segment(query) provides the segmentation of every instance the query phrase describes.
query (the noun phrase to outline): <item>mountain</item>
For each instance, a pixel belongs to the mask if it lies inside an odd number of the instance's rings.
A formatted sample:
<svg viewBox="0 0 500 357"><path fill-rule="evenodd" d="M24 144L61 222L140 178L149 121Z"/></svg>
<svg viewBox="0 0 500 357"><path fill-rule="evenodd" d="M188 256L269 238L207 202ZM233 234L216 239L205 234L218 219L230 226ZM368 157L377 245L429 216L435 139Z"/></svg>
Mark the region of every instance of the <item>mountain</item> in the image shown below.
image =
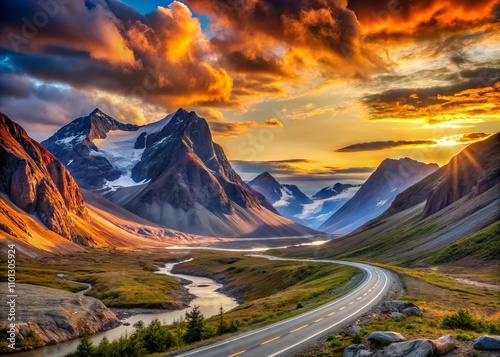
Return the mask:
<svg viewBox="0 0 500 357"><path fill-rule="evenodd" d="M92 238L78 231L73 218L87 219L87 213L83 199L78 186L69 172L60 161L41 145L30 138L22 127L15 123L4 114L0 113L0 189L2 204L0 212L3 216L0 229L14 235L19 235L19 230L28 234L25 223L12 212L13 206L31 216L53 232L73 242L83 245L92 245Z"/></svg>
<svg viewBox="0 0 500 357"><path fill-rule="evenodd" d="M362 185L343 184L339 182L335 184L324 188L319 191L311 197L314 200L322 200L337 196L342 193L351 188L358 187Z"/></svg>
<svg viewBox="0 0 500 357"><path fill-rule="evenodd" d="M273 205L281 215L294 221L314 229L320 226L329 217L341 207L356 193L360 186L340 183L324 188L310 198L300 191L298 186L279 183L270 173L264 172L249 182L249 185L257 191L263 194Z"/></svg>
<svg viewBox="0 0 500 357"><path fill-rule="evenodd" d="M312 203L304 205L301 213L296 216L297 218L302 220L303 224L313 228L317 229L330 217L355 195L358 190L360 189L361 185L356 185L337 183L322 189L311 197L313 201Z"/></svg>
<svg viewBox="0 0 500 357"><path fill-rule="evenodd" d="M384 160L376 170L361 187L351 199L321 225L318 229L327 233L344 234L350 233L365 223L381 214L388 209L398 194L407 188L438 169L438 164L426 164L407 158L397 160L389 159Z"/></svg>
<svg viewBox="0 0 500 357"><path fill-rule="evenodd" d="M168 243L175 243L197 240L212 240L175 231L156 225L129 212L101 197L80 189L70 173L61 162L44 147L29 137L24 129L0 112L0 245L4 245L15 242L20 255L39 255L45 252L62 253L81 251L87 246L99 247L103 246L126 247L158 247Z"/></svg>
<svg viewBox="0 0 500 357"><path fill-rule="evenodd" d="M105 197L133 213L163 226L189 233L208 236L231 237L294 236L315 233L310 229L303 227L280 216L267 199L242 181L232 168L221 147L212 141L211 133L207 122L193 113L181 109L157 122L141 127L123 124L96 109L89 116L76 119L42 143L64 162L82 187L106 193ZM95 174L102 167L103 173Z"/></svg>
<svg viewBox="0 0 500 357"><path fill-rule="evenodd" d="M128 133L136 133L140 127L132 124L123 124L103 113L99 109L95 109L87 116L78 118L62 128L49 138L41 143L45 147L67 166L81 187L87 189L95 189L104 187L109 182L114 182L120 179L127 171L128 166L136 160L135 152L121 152L124 157L129 156L127 160L120 160L113 151L118 151L122 148L112 146L117 137L109 135L110 131L118 132L124 136ZM104 139L111 146L99 149L96 144Z"/></svg>
<svg viewBox="0 0 500 357"><path fill-rule="evenodd" d="M364 225L354 232L323 246L322 253L326 256L334 256L344 258L351 258L395 264L437 264L445 262L454 262L470 269L471 264L477 267L489 264L486 260L499 259L498 235L500 212L500 132L485 140L473 143L451 159L449 163L403 191L395 199L387 211Z"/></svg>
<svg viewBox="0 0 500 357"><path fill-rule="evenodd" d="M264 172L256 177L248 183L249 186L264 195L264 196L281 215L290 219L301 222L294 216L301 213L304 205L312 203L313 201L303 193L300 190L297 186L279 183L269 172Z"/></svg>

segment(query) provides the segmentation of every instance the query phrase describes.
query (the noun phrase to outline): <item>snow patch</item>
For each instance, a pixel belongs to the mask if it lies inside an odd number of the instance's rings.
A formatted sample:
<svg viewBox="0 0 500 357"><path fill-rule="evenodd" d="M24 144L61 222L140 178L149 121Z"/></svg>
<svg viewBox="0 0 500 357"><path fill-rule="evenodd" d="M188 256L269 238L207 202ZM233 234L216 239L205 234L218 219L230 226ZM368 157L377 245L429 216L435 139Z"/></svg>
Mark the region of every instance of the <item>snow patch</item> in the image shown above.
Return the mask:
<svg viewBox="0 0 500 357"><path fill-rule="evenodd" d="M68 137L61 139L59 139L55 141L55 144L60 145L68 145L74 141L83 141L86 137L86 135L76 135Z"/></svg>
<svg viewBox="0 0 500 357"><path fill-rule="evenodd" d="M360 187L350 187L339 194L335 196L328 198L324 199L316 200L312 203L303 205L303 209L301 213L294 216L300 219L309 219L319 214L323 211L325 203L339 201L343 200L347 200L354 196L354 194L358 191ZM327 214L332 215L332 211Z"/></svg>
<svg viewBox="0 0 500 357"><path fill-rule="evenodd" d="M141 159L145 149L135 149L134 146L139 136L144 133L148 135L161 131L170 121L173 117L175 113L167 116L163 119L153 123L145 125L136 131L127 131L117 130L109 131L106 138L102 139L94 139L94 144L100 151L91 151L90 154L94 156L102 156L106 158L114 168L121 172L122 176L116 180L110 182L106 182L105 186L109 188L115 189L119 187L127 187L147 183L143 181L138 183L133 180L131 176L131 172L133 168ZM165 137L154 145L158 145L166 141L169 137Z"/></svg>
<svg viewBox="0 0 500 357"><path fill-rule="evenodd" d="M388 200L387 199L385 200L381 200L376 203L376 207L380 207L384 205Z"/></svg>
<svg viewBox="0 0 500 357"><path fill-rule="evenodd" d="M65 165L68 166L75 160L71 160Z"/></svg>
<svg viewBox="0 0 500 357"><path fill-rule="evenodd" d="M281 194L281 199L277 201L272 205L275 207L279 207L288 206L289 204L289 200L294 198L294 196L292 192L287 188L286 187L282 187Z"/></svg>

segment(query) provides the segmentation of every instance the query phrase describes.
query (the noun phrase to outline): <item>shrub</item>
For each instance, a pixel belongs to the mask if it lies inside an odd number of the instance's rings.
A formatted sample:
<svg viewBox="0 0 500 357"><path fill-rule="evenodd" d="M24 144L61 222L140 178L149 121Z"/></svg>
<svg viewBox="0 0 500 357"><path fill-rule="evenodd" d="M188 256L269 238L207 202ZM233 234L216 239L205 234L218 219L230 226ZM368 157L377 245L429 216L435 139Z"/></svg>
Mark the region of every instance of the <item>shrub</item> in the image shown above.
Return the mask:
<svg viewBox="0 0 500 357"><path fill-rule="evenodd" d="M340 346L342 343L338 337L330 335L327 340L330 342L328 344L330 348L334 348Z"/></svg>
<svg viewBox="0 0 500 357"><path fill-rule="evenodd" d="M476 331L478 328L478 323L473 317L468 310L464 309L460 309L455 313L449 314L444 317L441 324L443 328L455 329L459 329L472 331Z"/></svg>
<svg viewBox="0 0 500 357"><path fill-rule="evenodd" d="M468 310L464 309L460 309L456 312L445 316L442 321L441 326L444 328L465 330L466 331L485 332L493 334L497 334L500 333L500 324L496 322L488 322L483 320L477 319L472 316Z"/></svg>
<svg viewBox="0 0 500 357"><path fill-rule="evenodd" d="M352 340L353 344L361 344L363 340L363 335L360 333L358 333L352 336Z"/></svg>

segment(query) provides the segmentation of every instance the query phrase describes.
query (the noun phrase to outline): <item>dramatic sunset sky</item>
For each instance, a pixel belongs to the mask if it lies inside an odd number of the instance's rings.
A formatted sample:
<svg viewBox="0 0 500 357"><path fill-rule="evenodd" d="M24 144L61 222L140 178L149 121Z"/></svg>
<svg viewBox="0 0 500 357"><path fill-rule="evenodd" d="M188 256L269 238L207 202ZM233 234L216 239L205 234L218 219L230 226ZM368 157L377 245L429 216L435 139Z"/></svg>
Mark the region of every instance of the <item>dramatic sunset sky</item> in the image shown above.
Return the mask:
<svg viewBox="0 0 500 357"><path fill-rule="evenodd" d="M500 2L488 0L350 0L185 0L181 1L99 0L0 0L0 110L25 127L32 137L41 141L72 119L89 114L96 106L119 121L143 124L160 119L180 107L195 111L208 120L217 141L246 180L267 169L283 182L299 184L307 194L334 181L362 182L384 158L410 157L420 161L444 164L467 144L484 138L500 130Z"/></svg>

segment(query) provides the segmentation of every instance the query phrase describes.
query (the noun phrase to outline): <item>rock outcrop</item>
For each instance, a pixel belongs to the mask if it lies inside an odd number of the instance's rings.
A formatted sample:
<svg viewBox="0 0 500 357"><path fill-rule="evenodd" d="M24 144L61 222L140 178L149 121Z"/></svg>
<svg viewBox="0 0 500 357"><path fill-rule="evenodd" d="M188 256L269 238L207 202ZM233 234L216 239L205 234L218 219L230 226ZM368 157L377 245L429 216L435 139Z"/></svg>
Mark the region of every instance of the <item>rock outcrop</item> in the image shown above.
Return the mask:
<svg viewBox="0 0 500 357"><path fill-rule="evenodd" d="M481 336L474 340L473 345L475 349L480 350L495 350L500 351L500 336Z"/></svg>
<svg viewBox="0 0 500 357"><path fill-rule="evenodd" d="M433 355L433 346L430 340L424 339L417 339L415 340L394 343L391 343L389 346L385 347L383 351L374 354L374 356L379 357L429 357Z"/></svg>
<svg viewBox="0 0 500 357"><path fill-rule="evenodd" d="M27 339L36 340L39 348L44 345L57 343L82 336L86 329L93 333L114 328L121 324L116 315L97 299L79 294L72 293L61 290L27 284L16 284L16 290L18 297L16 301L16 308L19 312L16 317L16 340L18 344L22 341ZM8 321L0 322L0 329L8 328ZM0 284L2 293L7 291L7 284Z"/></svg>
<svg viewBox="0 0 500 357"><path fill-rule="evenodd" d="M406 338L401 334L397 332L391 331L376 331L371 333L368 337L368 340L377 344L381 346L387 345L399 342L406 341Z"/></svg>
<svg viewBox="0 0 500 357"><path fill-rule="evenodd" d="M421 316L421 311L419 307L412 303L407 301L400 301L396 300L394 301L389 301L382 303L381 308L381 313L398 313L411 316ZM399 317L401 315L395 315Z"/></svg>
<svg viewBox="0 0 500 357"><path fill-rule="evenodd" d="M374 352L369 351L365 345L361 344L354 344L345 348L344 351L343 356L346 357L367 357L371 356Z"/></svg>
<svg viewBox="0 0 500 357"><path fill-rule="evenodd" d="M52 231L72 241L82 245L88 245L92 243L92 239L86 235L78 232L69 213L85 218L87 213L83 199L79 188L69 172L60 161L41 145L30 138L22 127L15 123L5 115L0 113L0 192L6 196L10 202L28 214L36 216L42 224Z"/></svg>
<svg viewBox="0 0 500 357"><path fill-rule="evenodd" d="M457 342L457 340L450 335L446 335L439 338L431 341L433 346L433 352L435 356L441 356L446 354L450 352L454 349L455 349Z"/></svg>

